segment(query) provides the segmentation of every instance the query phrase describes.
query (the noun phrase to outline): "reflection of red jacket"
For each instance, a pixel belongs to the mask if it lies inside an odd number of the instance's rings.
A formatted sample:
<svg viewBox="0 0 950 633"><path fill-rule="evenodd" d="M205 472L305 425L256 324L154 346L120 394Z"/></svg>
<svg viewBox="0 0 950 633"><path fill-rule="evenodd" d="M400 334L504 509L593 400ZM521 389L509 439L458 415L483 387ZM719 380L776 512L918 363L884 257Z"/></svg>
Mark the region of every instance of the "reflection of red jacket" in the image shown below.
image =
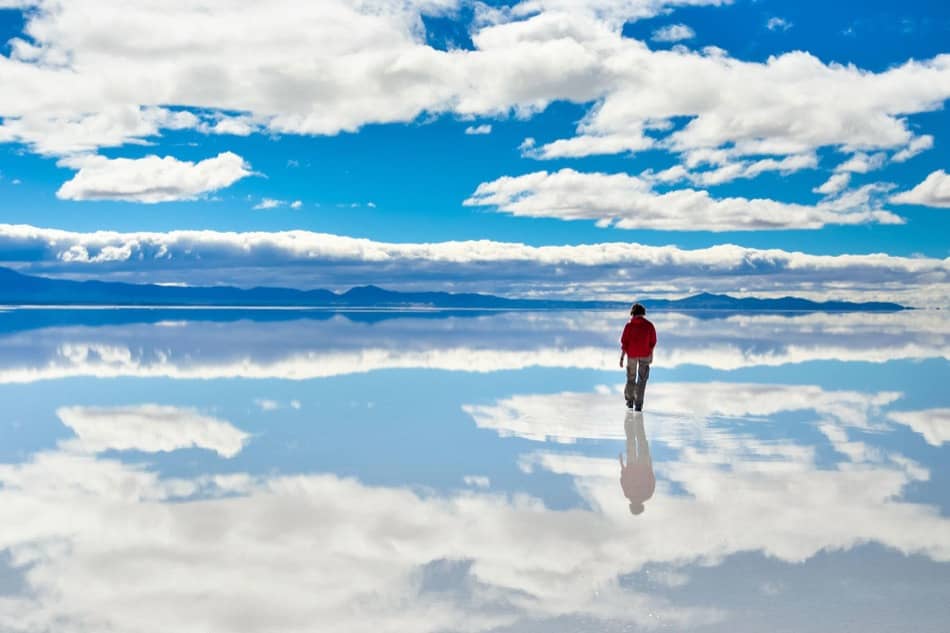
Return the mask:
<svg viewBox="0 0 950 633"><path fill-rule="evenodd" d="M642 503L648 500L653 496L655 489L655 476L653 471L651 462L647 461L646 463L631 463L621 468L621 485L625 496L633 503Z"/></svg>
<svg viewBox="0 0 950 633"><path fill-rule="evenodd" d="M640 316L634 316L626 325L624 329L620 340L622 348L627 356L636 358L650 356L657 341L656 332L652 323L644 317Z"/></svg>

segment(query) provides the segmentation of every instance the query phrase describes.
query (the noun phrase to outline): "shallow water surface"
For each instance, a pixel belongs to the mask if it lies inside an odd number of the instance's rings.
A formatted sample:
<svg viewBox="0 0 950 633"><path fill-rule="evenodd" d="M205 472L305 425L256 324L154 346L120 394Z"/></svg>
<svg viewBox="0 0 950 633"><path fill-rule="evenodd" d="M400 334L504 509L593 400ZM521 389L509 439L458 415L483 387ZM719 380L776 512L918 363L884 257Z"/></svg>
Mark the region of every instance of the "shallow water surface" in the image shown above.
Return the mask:
<svg viewBox="0 0 950 633"><path fill-rule="evenodd" d="M605 312L367 313L153 310L12 310L0 313L0 630L75 632L514 631L946 631L950 615L950 319L937 310L888 314L651 314L660 339L642 416L624 408L617 342L625 315Z"/></svg>

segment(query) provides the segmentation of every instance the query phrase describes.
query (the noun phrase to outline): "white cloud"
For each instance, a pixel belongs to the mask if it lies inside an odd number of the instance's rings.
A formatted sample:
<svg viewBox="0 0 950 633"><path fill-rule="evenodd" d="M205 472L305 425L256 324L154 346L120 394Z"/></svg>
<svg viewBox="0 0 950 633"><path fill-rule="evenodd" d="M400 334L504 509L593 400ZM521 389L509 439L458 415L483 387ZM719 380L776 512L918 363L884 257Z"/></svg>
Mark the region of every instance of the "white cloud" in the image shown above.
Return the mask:
<svg viewBox="0 0 950 633"><path fill-rule="evenodd" d="M470 126L465 129L465 134L470 135L486 135L492 133L492 125L488 124L482 124L477 126Z"/></svg>
<svg viewBox="0 0 950 633"><path fill-rule="evenodd" d="M736 156L790 156L829 146L849 151L874 151L907 148L914 142L907 115L939 108L949 95L950 56L904 63L878 73L824 62L805 52L792 52L760 62L743 62L718 49L657 51L621 34L624 22L656 15L673 6L724 2L531 0L495 10L480 6L470 32L475 49L443 51L426 46L421 14L449 15L460 6L456 0L416 2L326 0L318 3L245 4L238 7L220 0L198 7L175 4L161 7L107 0L77 5L43 0L27 15L29 38L13 39L9 56L1 57L0 140L26 143L39 153L64 154L147 140L170 128L193 128L207 132L333 134L373 123L414 121L422 113L477 117L530 116L557 100L596 104L578 126L575 138L556 140L540 149L539 158L634 151L653 146L675 152L732 146ZM672 117L688 117L685 127L671 128ZM121 37L109 28L110 24L122 24ZM196 108L195 113L174 110L178 105ZM287 33L309 33L308 37L288 37Z"/></svg>
<svg viewBox="0 0 950 633"><path fill-rule="evenodd" d="M273 399L263 398L255 398L252 402L263 412L269 412L278 410L286 406L295 410L300 410L302 406L299 400L294 399L289 401L285 405L278 401ZM253 374L264 375L252 370L249 375ZM254 364L252 359L247 360L250 366ZM301 369L301 365L297 364L298 369ZM310 375L311 378L316 376ZM290 365L284 366L289 367Z"/></svg>
<svg viewBox="0 0 950 633"><path fill-rule="evenodd" d="M215 157L196 162L181 161L171 156L161 157L153 155L138 159L111 159L101 156L82 155L61 160L59 164L79 170L74 177L62 185L57 192L57 197L69 200L117 200L146 203L153 203L194 199L204 194L224 188L251 174L249 165L239 156L230 152L224 152Z"/></svg>
<svg viewBox="0 0 950 633"><path fill-rule="evenodd" d="M686 180L698 186L714 186L741 178L746 179L755 178L765 172L776 171L786 175L805 169L817 168L818 162L817 156L813 153L789 155L780 159L768 158L756 160L737 160L726 151L719 150L715 152L699 151L687 152L683 165L677 165L657 173L648 171L640 175L645 179L663 183L669 183ZM698 171L688 170L704 164L713 165L713 169Z"/></svg>
<svg viewBox="0 0 950 633"><path fill-rule="evenodd" d="M934 144L934 137L931 135L923 135L914 138L905 148L899 151L892 156L893 162L904 162L924 151L931 149Z"/></svg>
<svg viewBox="0 0 950 633"><path fill-rule="evenodd" d="M227 232L180 230L165 232L74 232L21 225L0 225L0 253L32 253L28 260L8 259L4 261L27 273L49 273L131 281L177 281L195 285L228 284L246 286L267 285L344 288L369 283L396 288L443 289L449 277L454 291L480 290L506 295L593 297L629 292L632 285L647 289L661 284L667 293L701 290L752 293L760 292L846 298L905 298L910 305L940 305L950 286L950 260L870 254L815 255L777 249L756 249L727 244L698 249L621 242L564 246L536 246L487 240L425 243L391 243L296 230L277 232Z"/></svg>
<svg viewBox="0 0 950 633"><path fill-rule="evenodd" d="M216 119L214 123L203 123L197 128L205 133L218 134L224 134L238 136L247 136L259 130L260 127L253 117L243 116L229 116L217 115Z"/></svg>
<svg viewBox="0 0 950 633"><path fill-rule="evenodd" d="M659 193L653 190L648 180L624 174L580 173L568 168L554 173L536 172L517 177L505 177L480 185L465 204L494 207L517 216L558 218L565 220L593 219L600 225L627 229L694 230L723 231L776 229L817 229L829 224L902 223L902 219L888 211L868 206L866 198L856 205L821 203L814 206L778 202L770 199L712 198L707 191L684 189Z"/></svg>
<svg viewBox="0 0 950 633"><path fill-rule="evenodd" d="M871 154L860 152L855 154L846 161L835 168L836 172L866 173L879 169L884 165L886 158L886 154L882 152Z"/></svg>
<svg viewBox="0 0 950 633"><path fill-rule="evenodd" d="M255 405L262 411L266 412L276 410L280 408L280 403L272 399L256 398L254 401Z"/></svg>
<svg viewBox="0 0 950 633"><path fill-rule="evenodd" d="M77 439L67 444L71 449L96 453L112 450L136 450L148 452L167 452L184 448L197 447L212 450L226 458L234 457L241 450L248 435L227 422L201 414L192 409L153 404L130 406L100 407L76 406L59 408L56 412L61 421L76 434Z"/></svg>
<svg viewBox="0 0 950 633"><path fill-rule="evenodd" d="M938 170L931 173L926 179L911 190L892 195L889 201L900 204L915 204L933 207L950 208L950 176L943 170Z"/></svg>
<svg viewBox="0 0 950 633"><path fill-rule="evenodd" d="M825 183L814 189L815 192L827 195L834 195L839 193L849 185L852 175L848 172L839 172L831 175Z"/></svg>
<svg viewBox="0 0 950 633"><path fill-rule="evenodd" d="M0 126L0 142L25 142L36 152L46 155L67 155L94 151L99 148L119 146L127 143L144 144L146 138L157 136L164 129L182 129L200 126L200 121L193 113L182 111L174 112L165 108L133 105L119 105L103 102L96 111L70 111L68 102L60 104L54 112L44 114L39 110L20 110L20 106L14 106L19 114L8 114ZM46 101L63 97L55 94L57 77L36 77L36 97ZM3 69L16 69L0 55L0 77L4 76ZM4 95L0 93L0 118L4 113ZM44 100L42 92L51 92ZM44 86L43 81L54 82Z"/></svg>
<svg viewBox="0 0 950 633"><path fill-rule="evenodd" d="M905 122L889 112L930 110L944 101L949 94L944 77L950 70L950 57L942 56L930 62L910 62L878 74L866 73L852 67L826 65L807 53L795 52L768 59L764 64L741 62L721 54L703 55L682 51L651 51L644 50L616 52L628 69L578 127L577 138L609 147L612 139L623 137L656 121L667 121L673 112L692 117L686 126L656 140L658 146L677 152L731 146L735 156L803 154L828 145L848 150L892 149L905 146L915 138ZM637 138L630 150L642 149L647 143ZM682 82L669 81L670 76L688 78ZM592 153L602 147L591 144ZM546 156L544 145L538 155Z"/></svg>
<svg viewBox="0 0 950 633"><path fill-rule="evenodd" d="M258 210L267 210L276 208L284 205L286 203L280 200L269 198L263 198L260 202L253 206L253 209Z"/></svg>
<svg viewBox="0 0 950 633"><path fill-rule="evenodd" d="M785 19L781 17L776 16L771 18L767 21L766 26L769 30L774 31L780 30L785 31L789 30L793 25L792 23Z"/></svg>
<svg viewBox="0 0 950 633"><path fill-rule="evenodd" d="M534 139L528 138L521 145L521 149L526 156L539 159L576 158L592 155L630 153L652 148L654 144L654 140L644 134L642 130L633 125L629 130L622 133L601 136L593 135L580 135L573 138L557 140L536 148Z"/></svg>
<svg viewBox="0 0 950 633"><path fill-rule="evenodd" d="M659 42L675 42L695 38L695 30L684 24L672 24L656 30L652 33L651 40Z"/></svg>
<svg viewBox="0 0 950 633"><path fill-rule="evenodd" d="M909 427L915 432L923 436L928 443L934 446L939 446L950 441L950 408L937 408L928 410L906 411L895 411L889 413L889 417L894 421Z"/></svg>
<svg viewBox="0 0 950 633"><path fill-rule="evenodd" d="M614 29L618 29L626 22L655 17L676 7L689 6L721 6L731 4L732 0L531 0L522 0L513 7L512 14L516 16L526 16L538 11L559 12L575 12L582 17L592 16L604 22Z"/></svg>
<svg viewBox="0 0 950 633"><path fill-rule="evenodd" d="M264 197L251 208L255 210L269 210L284 207L288 207L292 209L297 210L303 207L303 202L300 200L295 200L291 202L284 200Z"/></svg>
<svg viewBox="0 0 950 633"><path fill-rule="evenodd" d="M463 477L463 481L466 485L478 488L486 488L490 487L490 478L486 476L468 475Z"/></svg>

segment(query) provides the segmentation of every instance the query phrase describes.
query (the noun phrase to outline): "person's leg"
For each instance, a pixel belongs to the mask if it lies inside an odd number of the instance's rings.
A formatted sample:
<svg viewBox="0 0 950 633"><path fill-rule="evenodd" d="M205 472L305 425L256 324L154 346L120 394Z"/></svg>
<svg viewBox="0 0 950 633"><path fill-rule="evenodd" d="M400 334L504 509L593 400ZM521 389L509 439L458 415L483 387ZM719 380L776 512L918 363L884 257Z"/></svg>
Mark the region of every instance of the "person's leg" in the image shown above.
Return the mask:
<svg viewBox="0 0 950 633"><path fill-rule="evenodd" d="M636 364L637 366L637 380L635 394L635 405L638 410L643 406L645 390L645 386L649 378L650 368L650 361L647 359L638 359Z"/></svg>
<svg viewBox="0 0 950 633"><path fill-rule="evenodd" d="M628 358L627 360L626 369L627 379L624 391L624 396L628 405L634 401L636 396L636 386L635 382L637 374L637 364L636 359Z"/></svg>
<svg viewBox="0 0 950 633"><path fill-rule="evenodd" d="M635 413L633 428L634 435L636 440L637 448L636 463L650 463L651 459L650 457L648 441L646 437L642 413ZM634 460L628 456L628 464Z"/></svg>
<svg viewBox="0 0 950 633"><path fill-rule="evenodd" d="M624 422L624 426L626 438L627 462L628 466L635 461L638 452L637 445L637 439L634 415L633 411L628 410Z"/></svg>

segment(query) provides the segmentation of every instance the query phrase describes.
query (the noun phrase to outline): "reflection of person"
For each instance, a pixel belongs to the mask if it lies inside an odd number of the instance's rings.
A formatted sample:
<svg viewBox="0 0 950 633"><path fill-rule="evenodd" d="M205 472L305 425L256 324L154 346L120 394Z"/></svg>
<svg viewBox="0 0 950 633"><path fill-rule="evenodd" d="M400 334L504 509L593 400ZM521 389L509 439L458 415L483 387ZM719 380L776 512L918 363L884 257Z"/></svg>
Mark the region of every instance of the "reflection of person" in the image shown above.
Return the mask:
<svg viewBox="0 0 950 633"><path fill-rule="evenodd" d="M645 386L650 374L650 365L653 359L653 350L657 341L656 332L653 324L645 318L646 311L643 305L636 303L631 307L631 319L625 326L620 340L621 344L620 367L624 367L624 356L627 356L627 380L624 392L627 407L641 411L643 406Z"/></svg>
<svg viewBox="0 0 950 633"><path fill-rule="evenodd" d="M628 412L624 424L627 441L627 461L625 465L623 455L619 456L621 468L620 482L624 494L630 501L629 509L632 514L639 515L644 511L644 502L652 497L655 487L655 478L645 432L642 413Z"/></svg>

